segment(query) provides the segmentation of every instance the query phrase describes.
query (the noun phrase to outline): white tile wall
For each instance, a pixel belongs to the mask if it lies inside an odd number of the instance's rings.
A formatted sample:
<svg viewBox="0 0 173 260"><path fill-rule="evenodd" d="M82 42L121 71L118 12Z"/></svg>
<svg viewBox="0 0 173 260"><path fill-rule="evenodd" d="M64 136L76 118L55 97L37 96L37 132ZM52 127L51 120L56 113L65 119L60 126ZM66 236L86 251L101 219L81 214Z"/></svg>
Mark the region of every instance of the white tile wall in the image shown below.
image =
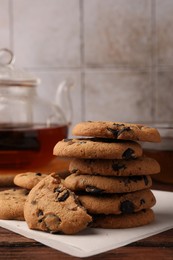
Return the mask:
<svg viewBox="0 0 173 260"><path fill-rule="evenodd" d="M23 0L13 0L14 16L14 50L18 59L18 64L21 66L36 68L35 67L45 68L52 67L80 67L80 31L79 8L79 0L29 0L31 1Z"/></svg>
<svg viewBox="0 0 173 260"><path fill-rule="evenodd" d="M9 5L9 1L5 0L0 0L0 48L2 48L7 47L7 48L11 47L10 44L10 22Z"/></svg>
<svg viewBox="0 0 173 260"><path fill-rule="evenodd" d="M12 48L15 53L17 66L22 67L32 72L42 79L42 83L38 88L38 94L50 102L54 97L57 86L62 80L71 77L75 84L71 92L73 104L73 125L77 122L83 120L96 120L143 121L173 121L172 116L173 112L172 99L173 89L172 85L173 57L173 1L168 0L71 0L0 0L0 48L5 47Z"/></svg>
<svg viewBox="0 0 173 260"><path fill-rule="evenodd" d="M159 0L157 1L156 10L156 22L157 20L156 29L157 42L158 60L158 64L161 65L173 65L173 29L172 31L173 23L173 1L171 0L167 0L161 1L163 0Z"/></svg>
<svg viewBox="0 0 173 260"><path fill-rule="evenodd" d="M151 1L149 0L98 0L86 0L84 3L84 17L85 61L88 66L103 66L126 65L136 66L145 65L150 65L151 59Z"/></svg>
<svg viewBox="0 0 173 260"><path fill-rule="evenodd" d="M156 112L156 120L159 122L167 123L168 122L173 123L173 69L169 70L168 69L166 70L158 71L157 78L157 93Z"/></svg>
<svg viewBox="0 0 173 260"><path fill-rule="evenodd" d="M100 72L94 72L86 73L86 90L85 94L86 110L86 120L106 120L131 122L138 121L152 121L152 97L150 85L150 74L146 72L120 71L121 72L116 71L106 72L98 71Z"/></svg>

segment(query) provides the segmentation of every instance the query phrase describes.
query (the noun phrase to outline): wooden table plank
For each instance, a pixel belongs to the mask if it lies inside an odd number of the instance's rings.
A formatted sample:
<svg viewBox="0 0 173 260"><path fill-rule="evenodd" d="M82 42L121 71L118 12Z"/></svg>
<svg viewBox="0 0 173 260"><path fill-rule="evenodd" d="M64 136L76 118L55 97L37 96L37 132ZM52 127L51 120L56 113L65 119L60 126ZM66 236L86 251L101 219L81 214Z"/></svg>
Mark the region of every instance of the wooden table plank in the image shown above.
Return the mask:
<svg viewBox="0 0 173 260"><path fill-rule="evenodd" d="M150 243L147 239L136 242L124 247L119 248L105 253L90 257L84 259L92 260L90 259L103 259L110 260L114 259L127 260L136 260L134 259L141 260L145 259L160 260L173 260L173 245L172 241L169 245L168 241L161 243L158 242L158 236L153 236L151 246ZM34 243L31 241L27 243L23 241L23 242L18 243L0 244L0 260L11 259L39 259L44 260L51 258L51 260L57 259L66 260L75 260L80 258L71 256L50 248L38 243ZM164 232L166 237L167 233L168 232ZM173 231L171 231L172 236L173 235ZM158 243L154 243L155 240Z"/></svg>

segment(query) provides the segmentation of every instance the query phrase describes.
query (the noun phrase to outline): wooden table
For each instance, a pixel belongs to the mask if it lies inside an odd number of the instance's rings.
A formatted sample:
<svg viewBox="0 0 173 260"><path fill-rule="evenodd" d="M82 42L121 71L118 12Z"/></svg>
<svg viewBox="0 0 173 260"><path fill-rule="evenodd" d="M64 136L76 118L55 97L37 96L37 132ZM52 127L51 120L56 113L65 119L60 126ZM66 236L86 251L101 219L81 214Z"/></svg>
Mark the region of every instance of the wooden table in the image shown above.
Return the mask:
<svg viewBox="0 0 173 260"><path fill-rule="evenodd" d="M92 257L84 258L87 259L97 259L112 260L112 259L127 260L173 260L173 229L153 236L130 244L126 246L103 253ZM46 259L55 260L74 260L80 258L70 256L68 255L43 245L31 239L29 239L2 228L0 228L0 260L15 259L19 259L21 260L26 259L35 260L33 259L48 260ZM168 191L173 191L173 185L161 184L157 183L153 183L153 189Z"/></svg>

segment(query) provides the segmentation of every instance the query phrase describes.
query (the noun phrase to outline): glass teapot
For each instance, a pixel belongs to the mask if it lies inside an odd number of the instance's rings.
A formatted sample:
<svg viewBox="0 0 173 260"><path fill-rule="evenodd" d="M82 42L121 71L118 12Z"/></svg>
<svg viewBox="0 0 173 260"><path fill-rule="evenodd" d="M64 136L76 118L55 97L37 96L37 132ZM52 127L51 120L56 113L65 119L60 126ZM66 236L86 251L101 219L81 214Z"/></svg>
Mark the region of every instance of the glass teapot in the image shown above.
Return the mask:
<svg viewBox="0 0 173 260"><path fill-rule="evenodd" d="M24 71L15 69L14 64L14 55L9 49L1 49L0 52L0 172L3 171L35 171L41 169L49 163L53 157L53 146L60 140L67 137L68 133L68 129L71 119L72 107L69 92L70 82L64 81L58 86L54 102L50 103L43 100L36 95L36 87L41 81Z"/></svg>

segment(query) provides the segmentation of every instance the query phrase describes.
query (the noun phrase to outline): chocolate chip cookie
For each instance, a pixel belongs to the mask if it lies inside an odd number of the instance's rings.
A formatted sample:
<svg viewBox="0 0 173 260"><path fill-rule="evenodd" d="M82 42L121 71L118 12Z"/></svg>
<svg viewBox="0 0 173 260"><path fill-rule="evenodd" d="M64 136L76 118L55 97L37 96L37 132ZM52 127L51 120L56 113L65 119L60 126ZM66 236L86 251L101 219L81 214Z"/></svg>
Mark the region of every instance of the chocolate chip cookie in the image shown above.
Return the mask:
<svg viewBox="0 0 173 260"><path fill-rule="evenodd" d="M14 184L15 184L20 187L25 188L30 190L31 189L41 180L47 176L47 174L45 174L37 172L38 173L34 172L24 172L26 173L21 173L16 175L14 178Z"/></svg>
<svg viewBox="0 0 173 260"><path fill-rule="evenodd" d="M147 189L143 190L141 190L129 193L105 195L100 196L96 196L88 194L79 195L79 199L81 203L87 210L89 214L106 214L104 215L113 214L130 213L137 212L143 209L151 208L155 205L156 201L155 197L151 190Z"/></svg>
<svg viewBox="0 0 173 260"><path fill-rule="evenodd" d="M61 141L58 142L55 146L53 152L53 154L60 157L81 158L90 158L111 159L127 159L134 158L142 156L142 149L140 145L136 142L132 141L116 140L111 139L87 138L83 139L79 138L81 139L65 139Z"/></svg>
<svg viewBox="0 0 173 260"><path fill-rule="evenodd" d="M141 226L146 225L154 221L155 217L154 213L152 209L145 209L138 212L127 214L113 215L104 215L102 214L98 215L94 215L93 218L92 227L99 228L115 229L122 228L129 228Z"/></svg>
<svg viewBox="0 0 173 260"><path fill-rule="evenodd" d="M85 121L87 122L82 122L77 124L73 129L72 131L73 135L78 136L88 136L106 138L120 139L127 140L145 141L150 142L160 142L161 140L160 135L157 129L152 127L147 126L142 124L135 124L118 122L100 121Z"/></svg>
<svg viewBox="0 0 173 260"><path fill-rule="evenodd" d="M9 189L0 192L0 219L13 220L24 220L24 204L28 195L29 191L25 189Z"/></svg>
<svg viewBox="0 0 173 260"><path fill-rule="evenodd" d="M146 157L142 157L138 158L129 160L117 159L112 160L100 159L82 159L76 158L72 159L69 166L69 170L71 173L84 174L90 174L108 176L120 176L141 175L149 175L156 174L160 172L160 166L158 162L154 159Z"/></svg>
<svg viewBox="0 0 173 260"><path fill-rule="evenodd" d="M53 233L57 233L74 234L86 228L92 220L91 216L87 214L86 210L81 205L76 195L64 186L58 174L53 173L49 175L40 181L30 192L26 201L24 209L24 216L27 223L30 229L34 229L48 232Z"/></svg>
<svg viewBox="0 0 173 260"><path fill-rule="evenodd" d="M71 174L64 180L64 184L67 188L72 190L73 191L85 191L93 194L114 193L122 193L131 192L151 187L152 183L152 180L150 176L143 175L137 176L131 176L113 177L93 175Z"/></svg>

